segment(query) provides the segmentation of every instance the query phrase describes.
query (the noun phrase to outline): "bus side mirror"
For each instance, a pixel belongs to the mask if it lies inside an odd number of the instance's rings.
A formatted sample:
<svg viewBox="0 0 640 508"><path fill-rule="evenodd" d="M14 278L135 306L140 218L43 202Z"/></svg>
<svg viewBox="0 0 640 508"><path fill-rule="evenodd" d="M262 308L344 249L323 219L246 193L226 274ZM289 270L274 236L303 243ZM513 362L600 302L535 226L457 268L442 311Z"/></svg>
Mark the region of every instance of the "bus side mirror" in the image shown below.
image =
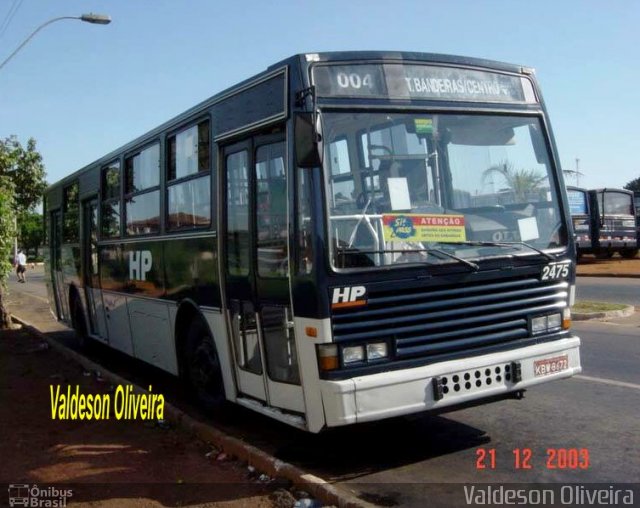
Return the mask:
<svg viewBox="0 0 640 508"><path fill-rule="evenodd" d="M313 113L304 112L306 113L296 113L294 120L294 128L296 161L297 167L310 168L322 165L322 138L317 125L317 115Z"/></svg>

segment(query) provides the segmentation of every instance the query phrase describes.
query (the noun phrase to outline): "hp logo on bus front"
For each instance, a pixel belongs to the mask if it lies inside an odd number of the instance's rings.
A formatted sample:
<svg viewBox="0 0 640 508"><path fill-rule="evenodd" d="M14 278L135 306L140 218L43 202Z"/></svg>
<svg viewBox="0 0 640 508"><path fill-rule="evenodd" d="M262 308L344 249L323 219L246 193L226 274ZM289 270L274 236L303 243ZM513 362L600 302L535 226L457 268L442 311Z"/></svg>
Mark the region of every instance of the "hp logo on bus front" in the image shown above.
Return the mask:
<svg viewBox="0 0 640 508"><path fill-rule="evenodd" d="M366 288L363 286L351 286L353 287L335 288L333 289L332 304L332 309L338 308L359 306L360 305L366 305L367 301L366 296Z"/></svg>
<svg viewBox="0 0 640 508"><path fill-rule="evenodd" d="M151 251L129 251L129 279L145 281L146 279L146 274L152 269L152 256Z"/></svg>

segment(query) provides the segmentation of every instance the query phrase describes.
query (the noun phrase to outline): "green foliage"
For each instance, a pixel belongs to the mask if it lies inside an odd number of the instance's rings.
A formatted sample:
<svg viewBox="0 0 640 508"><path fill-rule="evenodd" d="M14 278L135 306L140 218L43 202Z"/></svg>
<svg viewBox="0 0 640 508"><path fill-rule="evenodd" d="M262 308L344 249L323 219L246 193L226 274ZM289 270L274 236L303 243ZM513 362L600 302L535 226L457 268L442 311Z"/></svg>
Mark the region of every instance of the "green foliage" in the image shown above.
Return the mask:
<svg viewBox="0 0 640 508"><path fill-rule="evenodd" d="M526 201L528 194L540 192L541 184L547 179L546 175L534 170L521 169L516 170L510 162L503 162L499 164L494 165L485 170L482 175L483 181L492 176L497 175L501 176L509 188L515 195L518 200Z"/></svg>
<svg viewBox="0 0 640 508"><path fill-rule="evenodd" d="M18 243L26 250L32 250L37 251L43 243L44 239L43 218L40 214L32 212L28 212L19 217L18 222Z"/></svg>
<svg viewBox="0 0 640 508"><path fill-rule="evenodd" d="M14 186L13 183L8 177L0 175L0 285L4 285L6 278L12 267L13 253L13 240L15 236Z"/></svg>
<svg viewBox="0 0 640 508"><path fill-rule="evenodd" d="M46 187L45 176L45 171L41 155L37 152L35 139L30 138L25 149L15 136L0 140L0 176L8 176L14 184L15 192L15 209L20 214L28 211L32 211L41 200Z"/></svg>
<svg viewBox="0 0 640 508"><path fill-rule="evenodd" d="M36 149L36 143L34 139L29 139L25 148L14 135L0 141L0 282L4 283L11 268L11 263L13 259L13 244L16 236L15 225L16 216L20 217L33 210L40 201L46 187L45 178L45 172L41 156Z"/></svg>
<svg viewBox="0 0 640 508"><path fill-rule="evenodd" d="M627 183L623 188L631 191L640 192L640 177L637 178Z"/></svg>

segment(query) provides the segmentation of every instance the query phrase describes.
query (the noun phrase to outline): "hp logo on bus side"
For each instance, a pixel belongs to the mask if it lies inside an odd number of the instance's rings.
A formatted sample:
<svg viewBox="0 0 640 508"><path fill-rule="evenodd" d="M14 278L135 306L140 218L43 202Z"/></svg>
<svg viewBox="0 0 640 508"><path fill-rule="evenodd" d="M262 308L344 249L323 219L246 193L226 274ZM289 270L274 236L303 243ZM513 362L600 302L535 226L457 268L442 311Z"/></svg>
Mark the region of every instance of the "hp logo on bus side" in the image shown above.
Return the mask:
<svg viewBox="0 0 640 508"><path fill-rule="evenodd" d="M129 251L129 278L132 280L137 280L146 281L146 274L152 269L152 256L151 251Z"/></svg>
<svg viewBox="0 0 640 508"><path fill-rule="evenodd" d="M366 294L366 288L363 286L351 286L353 287L335 288L333 289L332 302L332 308L349 307L364 305L367 303Z"/></svg>

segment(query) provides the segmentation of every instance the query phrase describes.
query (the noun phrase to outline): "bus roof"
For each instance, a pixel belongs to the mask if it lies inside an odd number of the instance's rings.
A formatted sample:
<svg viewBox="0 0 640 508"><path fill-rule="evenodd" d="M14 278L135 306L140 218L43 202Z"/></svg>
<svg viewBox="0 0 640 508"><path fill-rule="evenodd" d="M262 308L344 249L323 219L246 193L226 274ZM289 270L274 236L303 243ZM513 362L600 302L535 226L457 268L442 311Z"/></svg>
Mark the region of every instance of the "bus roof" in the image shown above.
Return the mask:
<svg viewBox="0 0 640 508"><path fill-rule="evenodd" d="M283 65L295 57L310 63L323 62L359 61L366 60L411 61L417 61L455 65L487 68L500 71L518 73L534 73L533 69L525 66L486 59L436 53L397 51L339 51L335 52L302 53L284 60L273 65L270 69Z"/></svg>
<svg viewBox="0 0 640 508"><path fill-rule="evenodd" d="M616 192L625 193L631 195L633 195L633 191L627 190L628 189L616 188L599 188L595 189L591 189L591 191L598 192Z"/></svg>
<svg viewBox="0 0 640 508"><path fill-rule="evenodd" d="M208 98L160 125L113 150L49 186L46 193L69 182L91 168L104 165L123 153L132 150L146 142L151 141L162 132L176 128L191 117L203 112L220 99L260 78L286 66L290 66L301 70L314 63L323 62L339 62L372 60L425 62L485 68L505 72L515 73L534 74L534 69L527 67L484 59L434 53L386 51L346 51L338 52L303 53L296 54L271 65L267 69L240 82Z"/></svg>

